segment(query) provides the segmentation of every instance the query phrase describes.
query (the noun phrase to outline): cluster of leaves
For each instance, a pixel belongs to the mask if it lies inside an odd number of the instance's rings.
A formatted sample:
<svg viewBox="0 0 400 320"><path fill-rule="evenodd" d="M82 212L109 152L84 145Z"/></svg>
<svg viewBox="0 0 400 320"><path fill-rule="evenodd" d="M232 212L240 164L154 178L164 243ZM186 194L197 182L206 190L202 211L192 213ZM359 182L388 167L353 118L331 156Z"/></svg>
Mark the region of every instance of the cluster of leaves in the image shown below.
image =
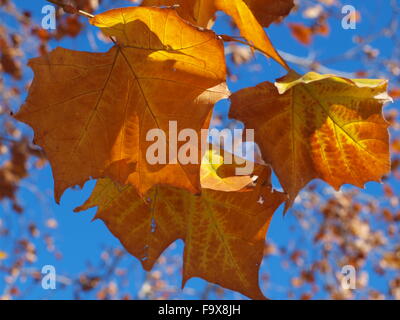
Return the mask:
<svg viewBox="0 0 400 320"><path fill-rule="evenodd" d="M349 292L337 292L340 287L337 283L326 284L326 279L336 278L334 271L340 270L343 260L349 253L358 257L357 266L361 266L377 252L391 256L391 261L396 261L396 249L388 243L398 243L396 220L398 209L396 193L389 196L391 186L396 189L395 178L399 177L398 164L399 144L395 134L398 120L393 110L385 114L392 124L392 178L385 181L385 189L389 192L382 198L371 197L373 204L358 201L366 196L361 193L329 193L329 197L319 195L320 191L314 184L305 190L297 200L294 213L296 222L292 226L293 230L311 239L312 252L307 252L307 245L303 238L293 240L287 245L275 249L270 241L263 253L274 258L277 253L280 261L287 257L288 262L283 261L281 266L293 275L297 268L298 276L293 277L292 286L282 287L280 283L274 284L275 277L265 273L261 274L262 284L286 297L311 298L319 290L323 297L340 298L357 297ZM171 256L171 251L161 257L157 269L148 274L138 296L121 293L126 285L126 275L134 269L129 262L129 268L121 270L115 260L119 259L120 251L116 249L104 252L101 263L96 267L77 275L60 276L60 285L77 285L74 297L78 298L97 290L97 298L164 298L179 297L183 294L174 288L174 277L180 268L180 257ZM7 214L0 218L0 236L16 242L15 249L0 248L0 271L9 274L5 280L9 284L5 289L3 297L22 297L31 294L29 290L15 287L19 278L23 283L29 275L37 282L40 276L40 270L32 271L31 267L36 255L40 258L40 246L35 247L33 243L45 237L47 250L54 253L54 245L48 231L53 230L54 218L42 224L36 221L42 217L42 212L33 223L28 222L32 216L21 219ZM386 77L392 80L392 85L396 85L396 77L399 73L398 65L395 53L390 59L382 56L372 42L384 36L396 42L396 10L387 28L374 28L375 32L366 38L354 37L355 46L341 56L328 60L319 59L312 46L306 48L311 52L308 59L280 52L285 59L305 70L310 69L324 73L343 73L331 71L323 65L347 60L362 61L366 67L354 74L359 77ZM7 39L9 47L14 45L12 39L16 37L20 39L20 50L14 50L13 60L20 65L19 71L25 76L30 73L23 67L26 56L32 56L39 52L45 54L48 41L62 39L52 36L46 36L47 32L37 27L27 11L18 12L11 1L2 0L0 3L9 14L14 16L22 28L22 32L12 27L7 29L3 38ZM1 137L12 137L2 139L2 153L11 151L14 143L24 143L25 135L11 126L13 119L8 118L9 104L19 104L19 96L24 92L26 79L8 82L3 68L0 92L2 112ZM316 237L316 227L323 225L325 229L339 235L343 235L355 229L358 223L365 230L365 224L374 225L370 217L377 217L386 224L380 224L378 229L385 233L384 243L376 246L364 245L350 246L354 243L365 243L359 239L363 234L359 234L347 241L341 241L341 246L338 250L334 245L339 239L332 237ZM324 26L330 16L336 17L335 9L340 9L339 0L301 2L292 12L307 18L309 23L301 24L317 32L319 22ZM391 292L379 293L375 290L371 290L363 296L371 298L390 297L398 298L399 281L393 274L384 270L395 269L396 263L387 264L382 258L382 262L377 261L377 271L381 274L386 273ZM238 65L250 60L252 56L252 49L235 43L227 44L225 54L232 54L233 61ZM82 18L64 14L58 9L59 18L58 22L68 19L80 21L80 32L86 34L92 49L96 48ZM206 298L214 292L219 298L226 297L220 287L208 285L203 293L198 293L198 297ZM320 215L324 210L325 204L334 211L339 207L331 206L336 200L340 199L342 215ZM352 219L350 231L347 216L351 215L354 201L362 208L355 212L363 216L362 221ZM88 12L92 12L84 3L95 4L96 1L69 1L77 7ZM119 4L103 1L102 10ZM38 35L38 30L45 35L38 43L31 35ZM315 261L318 252L324 250L324 260ZM244 66L250 70L259 70L259 65L253 63L249 66ZM390 92L391 97L398 97L398 90L394 86ZM320 269L324 272L312 279L309 272L318 273ZM12 158L10 153L10 158L1 157L2 164ZM22 185L16 180L14 192ZM229 73L231 80L238 79L234 73ZM97 34L98 40L111 42ZM28 173L32 173L30 165L26 163ZM30 184L29 189L34 190L34 186ZM56 255L61 257L61 253L57 251ZM329 266L324 269L317 266ZM135 271L134 277L140 274ZM362 287L367 288L365 281ZM290 23L284 23L291 28ZM356 286L361 289L361 283ZM321 3L325 8L320 9ZM19 232L15 227L17 223ZM25 226L27 231L24 235Z"/></svg>
<svg viewBox="0 0 400 320"><path fill-rule="evenodd" d="M286 202L286 209L290 208L299 192L313 179L322 179L337 189L346 182L361 187L368 181L378 181L390 171L388 125L382 116L382 105L391 100L387 93L387 80L349 79L333 75L322 75L312 72L302 76L291 70L273 46L263 28L287 15L293 6L293 1L259 1L241 0L179 1L177 9L154 7L172 5L178 1L157 1L145 0L142 6L111 10L93 17L89 21L112 39L115 45L106 53L87 53L58 48L46 55L29 61L35 75L26 102L15 117L35 130L35 143L43 148L52 166L55 183L55 197L58 202L65 189L82 184L91 178L100 179L91 197L78 211L95 206L99 208L97 215L120 240L128 251L139 259L146 270L151 269L159 256L177 238L185 241L183 282L197 276L253 298L263 298L257 277L263 254L265 236L271 216L281 203ZM256 137L263 158L277 174L286 194L273 191L270 182L271 170L266 166L259 166L255 173L258 179L231 176L232 168L210 166L208 160L213 157L213 150L199 156L199 164L182 164L150 165L146 159L146 151L150 145L145 136L150 129L158 128L167 133L169 121L177 121L179 129L191 128L201 136L200 129L208 128L215 102L228 97L232 101L230 117L242 121L247 128L255 129ZM272 58L289 71L274 83L265 82L230 95L225 83L227 75L223 41L242 41L226 35L218 36L210 30L219 9L231 17L248 45Z"/></svg>

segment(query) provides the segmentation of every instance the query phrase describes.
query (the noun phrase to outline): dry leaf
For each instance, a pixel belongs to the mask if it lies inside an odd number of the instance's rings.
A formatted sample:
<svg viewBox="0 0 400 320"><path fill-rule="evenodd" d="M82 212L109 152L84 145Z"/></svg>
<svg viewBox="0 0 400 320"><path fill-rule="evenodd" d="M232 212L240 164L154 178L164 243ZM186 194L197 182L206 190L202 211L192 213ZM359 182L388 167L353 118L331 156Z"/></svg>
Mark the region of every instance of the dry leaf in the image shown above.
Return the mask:
<svg viewBox="0 0 400 320"><path fill-rule="evenodd" d="M291 31L293 37L303 44L306 45L312 44L311 43L313 39L313 32L311 28L301 23L289 23L288 25Z"/></svg>
<svg viewBox="0 0 400 320"><path fill-rule="evenodd" d="M252 191L227 192L205 189L201 196L195 196L184 190L169 187L155 186L146 196L147 204L137 194L134 188L128 186L122 189L109 180L99 180L91 197L84 205L75 210L81 211L97 206L98 210L96 217L103 220L112 233L118 238L129 252L140 260L145 270L150 270L163 251L172 243L181 238L185 243L183 267L183 285L192 277L199 277L222 286L239 292L251 298L258 299L264 298L258 284L258 272L262 259L266 232L273 213L286 198L284 194L272 190L271 186L268 182L270 177L270 169L265 166L265 171L258 184ZM215 177L215 167L207 165L202 168L201 184L219 188L220 184ZM226 184L232 182L231 178L224 178ZM264 201L259 201L261 196Z"/></svg>
<svg viewBox="0 0 400 320"><path fill-rule="evenodd" d="M288 15L294 6L294 0L243 0L248 6L254 14L257 19L263 27L269 27L271 23L278 22Z"/></svg>
<svg viewBox="0 0 400 320"><path fill-rule="evenodd" d="M400 99L400 88L394 88L389 91L389 95L395 100L396 100Z"/></svg>
<svg viewBox="0 0 400 320"><path fill-rule="evenodd" d="M400 250L396 250L398 251L390 252L386 252L383 257L380 263L382 267L389 269L395 269L399 270L400 268Z"/></svg>
<svg viewBox="0 0 400 320"><path fill-rule="evenodd" d="M172 164L151 166L146 160L146 150L153 142L146 142L146 133L153 128L162 129L168 137L170 121L177 121L177 130L190 128L199 133L202 128L208 128L214 103L228 95L225 83L226 71L222 41L217 39L212 31L201 31L182 20L173 9L133 7L111 10L93 17L91 23L100 28L109 36L115 37L117 44L106 53L95 53L81 52L58 48L46 56L33 59L29 63L36 74L26 102L15 118L30 125L35 130L35 142L44 149L52 166L55 182L55 194L57 201L68 187L82 185L90 178L109 177L121 183L131 183L143 194L158 182L188 189L192 192L200 192L199 165L188 165Z"/></svg>
<svg viewBox="0 0 400 320"><path fill-rule="evenodd" d="M271 164L285 190L289 195L291 204L301 188L314 178L320 178L337 189L343 184L349 183L362 188L367 181L381 181L382 176L390 172L388 124L382 117L382 105L391 100L387 93L387 80L352 80L329 75L322 75L312 72L302 76L290 71L288 75L278 80L275 85L265 82L255 87L244 89L233 94L230 116L245 123L246 127L255 130L255 140L259 144L265 161Z"/></svg>

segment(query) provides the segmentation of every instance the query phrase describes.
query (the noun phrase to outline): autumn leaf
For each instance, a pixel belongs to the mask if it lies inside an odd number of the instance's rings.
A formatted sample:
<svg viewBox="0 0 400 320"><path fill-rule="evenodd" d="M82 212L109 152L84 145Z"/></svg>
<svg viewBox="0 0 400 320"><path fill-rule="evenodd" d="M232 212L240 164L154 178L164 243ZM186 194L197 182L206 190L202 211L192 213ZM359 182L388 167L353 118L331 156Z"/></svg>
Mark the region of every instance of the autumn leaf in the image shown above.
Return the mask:
<svg viewBox="0 0 400 320"><path fill-rule="evenodd" d="M283 67L288 68L286 63L276 50L251 9L257 10L263 5L260 0L204 0L148 0L144 0L142 6L171 6L175 4L180 5L177 9L179 14L185 19L201 27L210 27L214 19L216 11L222 11L231 17L239 29L242 36L253 46L282 65ZM266 25L272 21L284 15L287 10L282 7L289 7L292 1L278 1L284 6L276 5L267 6L262 11L258 11L258 15L264 25Z"/></svg>
<svg viewBox="0 0 400 320"><path fill-rule="evenodd" d="M8 256L6 252L0 250L0 261L3 260L7 259Z"/></svg>
<svg viewBox="0 0 400 320"><path fill-rule="evenodd" d="M271 23L278 22L288 15L294 6L294 0L244 0L259 22L263 27L269 27Z"/></svg>
<svg viewBox="0 0 400 320"><path fill-rule="evenodd" d="M20 63L16 60L14 55L12 54L10 50L3 49L0 53L0 62L1 70L11 75L14 79L19 80L22 78L21 68Z"/></svg>
<svg viewBox="0 0 400 320"><path fill-rule="evenodd" d="M215 0L143 0L142 6L176 6L176 9L179 15L183 17L192 23L199 26L211 28L215 19L215 12L223 7L219 3L219 8L217 8L217 4ZM256 18L263 27L269 27L272 22L277 22L289 14L294 5L293 0L243 0L243 1L253 13Z"/></svg>
<svg viewBox="0 0 400 320"><path fill-rule="evenodd" d="M201 196L195 196L182 189L172 187L156 186L151 189L146 196L147 203L140 198L134 188L129 186L121 188L108 179L99 180L89 200L82 206L75 210L79 212L97 206L98 210L95 218L103 220L112 233L118 238L129 252L140 260L145 270L150 270L163 251L172 243L181 238L185 243L183 266L183 286L191 277L199 277L222 286L239 292L251 298L258 299L264 298L258 284L258 273L263 255L265 236L273 213L286 198L284 194L274 191L269 183L271 173L269 168L265 167L256 187L251 190L228 192L204 189ZM221 181L216 181L215 174L219 166L211 166L202 164L201 182L203 186L219 188ZM239 186L235 176L222 179L224 183ZM247 176L248 182L253 181Z"/></svg>
<svg viewBox="0 0 400 320"><path fill-rule="evenodd" d="M311 28L307 26L302 23L289 23L288 25L291 31L293 37L301 43L305 45L310 45L313 39L313 32Z"/></svg>
<svg viewBox="0 0 400 320"><path fill-rule="evenodd" d="M182 20L173 9L133 7L107 11L94 17L90 22L115 39L116 44L106 53L81 52L58 48L46 56L33 59L29 63L35 74L26 102L16 116L18 120L25 122L34 129L36 143L44 149L52 166L55 182L55 196L58 202L64 190L72 186L82 185L90 178L108 177L119 182L133 184L142 195L154 185L160 183L185 188L192 192L200 192L199 165L184 165L171 163L166 165L150 165L146 160L146 150L153 142L146 141L146 134L152 129L162 129L168 137L170 121L176 121L178 133L182 129L193 129L200 135L200 130L208 127L214 103L228 95L225 83L226 71L222 41L211 31L202 31ZM178 142L177 149L185 142ZM167 149L171 146L167 137Z"/></svg>
<svg viewBox="0 0 400 320"><path fill-rule="evenodd" d="M254 168L251 176L247 175L237 176L236 169L241 167L235 161L232 154L211 145L208 150L204 155L201 164L200 172L201 184L202 189L210 189L220 191L230 192L239 191L251 185L254 181L252 177L261 175L265 169L265 165L255 163L253 164ZM226 156L232 157L232 160L230 164L226 163Z"/></svg>
<svg viewBox="0 0 400 320"><path fill-rule="evenodd" d="M384 254L380 263L381 266L388 269L395 269L399 270L400 268L400 250L396 249L398 250L394 250L394 252L387 252Z"/></svg>
<svg viewBox="0 0 400 320"><path fill-rule="evenodd" d="M286 62L281 57L272 44L269 38L247 5L243 0L215 0L215 4L218 9L224 12L231 17L239 29L242 36L253 46L275 60L283 66L288 69Z"/></svg>
<svg viewBox="0 0 400 320"><path fill-rule="evenodd" d="M321 35L325 36L329 35L330 30L328 25L324 19L319 19L321 20L312 26L308 26L302 23L288 23L288 27L289 27L294 38L304 45L308 45L311 44L315 35Z"/></svg>
<svg viewBox="0 0 400 320"><path fill-rule="evenodd" d="M19 203L17 195L17 192L21 184L21 181L29 175L28 164L31 156L35 155L39 157L41 156L31 149L28 142L25 138L20 141L16 141L12 143L9 149L10 154L10 158L1 165L0 166L0 201L9 198L12 202L12 207L16 212L20 213L24 210ZM2 147L1 140L0 142L0 148Z"/></svg>
<svg viewBox="0 0 400 320"><path fill-rule="evenodd" d="M390 171L388 124L382 117L382 105L391 100L387 93L387 80L352 80L331 75L320 75L311 71L303 77L291 71L287 76L280 79L274 85L267 82L262 83L255 87L247 88L233 94L231 98L232 103L230 116L244 122L247 128L255 128L255 140L259 145L265 161L271 164L283 187L290 197L290 205L302 187L315 178L320 178L338 190L342 184L348 183L362 188L367 181L381 181L382 176Z"/></svg>
<svg viewBox="0 0 400 320"><path fill-rule="evenodd" d="M389 95L395 100L396 100L400 99L400 88L393 88L389 91Z"/></svg>
<svg viewBox="0 0 400 320"><path fill-rule="evenodd" d="M164 6L168 6L170 7L175 6L177 13L183 18L195 25L206 28L211 28L212 25L215 18L216 6L215 8L214 0L165 0L143 0L142 6L154 6L159 7Z"/></svg>

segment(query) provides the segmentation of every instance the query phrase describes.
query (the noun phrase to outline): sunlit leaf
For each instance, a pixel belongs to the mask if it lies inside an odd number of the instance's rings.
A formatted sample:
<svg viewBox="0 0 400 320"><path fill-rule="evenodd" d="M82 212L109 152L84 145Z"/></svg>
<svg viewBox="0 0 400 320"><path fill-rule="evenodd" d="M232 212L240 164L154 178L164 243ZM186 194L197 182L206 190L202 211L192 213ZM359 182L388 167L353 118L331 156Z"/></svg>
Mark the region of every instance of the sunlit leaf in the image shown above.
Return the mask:
<svg viewBox="0 0 400 320"><path fill-rule="evenodd" d="M265 237L269 223L274 212L287 197L283 194L272 190L269 183L270 173L269 167L265 167L256 187L235 192L227 192L205 189L199 197L177 188L157 186L152 188L146 196L146 201L139 197L134 188L128 187L121 188L110 180L99 180L89 200L75 211L81 211L97 206L98 210L96 217L103 220L112 233L118 238L129 252L140 260L145 270L150 270L163 251L172 243L181 238L185 243L183 267L183 284L193 277L199 277L227 288L238 291L251 298L260 299L264 297L258 285L258 273L263 255ZM214 184L218 190L220 185L215 175L217 167L203 165L201 182L211 188ZM238 186L237 182L228 177L224 179L224 183ZM246 178L251 182L250 176Z"/></svg>
<svg viewBox="0 0 400 320"><path fill-rule="evenodd" d="M320 178L337 189L343 184L348 183L362 188L367 181L381 181L382 176L388 173L390 169L388 125L382 115L382 105L391 100L387 94L387 80L352 80L330 75L322 75L312 72L302 76L292 72L273 84L265 82L255 87L244 89L232 95L232 104L230 116L244 122L247 128L255 128L255 140L259 145L265 161L271 164L285 190L289 195L292 202L300 190L310 181L315 178Z"/></svg>
<svg viewBox="0 0 400 320"><path fill-rule="evenodd" d="M153 128L162 129L168 138L170 121L177 121L177 132L184 128L194 129L200 135L200 130L208 127L214 103L229 94L225 85L226 71L222 41L211 31L201 31L181 19L173 9L164 9L136 7L111 10L93 17L90 22L116 39L116 45L105 53L81 52L58 48L46 56L30 60L30 65L34 71L35 77L25 104L15 118L30 125L35 131L35 142L44 149L52 166L55 182L55 194L57 201L68 187L84 184L90 178L109 177L121 183L133 183L142 195L155 184L162 183L184 188L192 192L200 192L199 165L193 164L183 166L179 164L151 165L146 160L146 151L153 142L146 141L146 134ZM178 142L178 147L184 142Z"/></svg>

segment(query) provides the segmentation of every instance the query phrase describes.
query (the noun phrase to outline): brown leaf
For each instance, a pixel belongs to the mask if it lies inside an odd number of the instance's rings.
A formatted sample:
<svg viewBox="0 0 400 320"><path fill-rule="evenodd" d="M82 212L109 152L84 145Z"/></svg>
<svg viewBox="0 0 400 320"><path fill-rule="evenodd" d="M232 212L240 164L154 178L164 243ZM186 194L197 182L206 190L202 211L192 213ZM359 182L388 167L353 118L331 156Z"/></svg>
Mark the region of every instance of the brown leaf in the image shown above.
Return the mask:
<svg viewBox="0 0 400 320"><path fill-rule="evenodd" d="M278 22L288 15L294 6L294 0L244 0L257 19L263 27L269 27L271 23Z"/></svg>
<svg viewBox="0 0 400 320"><path fill-rule="evenodd" d="M289 23L288 25L291 31L294 38L298 40L301 44L307 45L311 44L313 37L313 32L311 28L301 23Z"/></svg>
<svg viewBox="0 0 400 320"><path fill-rule="evenodd" d="M181 238L185 243L183 267L183 285L192 277L199 277L222 286L239 292L253 299L263 299L264 297L259 287L258 273L263 255L265 235L273 213L286 198L284 194L274 191L269 182L271 171L266 167L257 187L247 191L227 192L205 189L200 197L193 195L184 190L171 187L155 186L146 196L146 202L138 196L136 191L131 187L120 188L109 180L99 180L91 197L84 205L75 210L81 211L97 206L98 210L96 217L103 220L112 233L118 238L129 252L140 260L145 270L150 270L163 251L172 243ZM221 185L215 179L212 166L206 165L202 173L202 185Z"/></svg>
<svg viewBox="0 0 400 320"><path fill-rule="evenodd" d="M81 52L58 48L46 56L30 60L30 65L36 74L25 104L15 118L30 125L35 130L35 142L44 149L52 166L55 182L55 196L58 202L64 190L75 185L82 185L90 178L109 177L121 183L132 183L142 195L154 185L160 183L185 188L194 193L200 191L199 164L182 165L178 164L150 165L146 159L146 150L154 143L146 140L147 132L152 129L162 129L168 138L170 121L177 121L177 130L191 128L200 135L200 130L208 127L214 103L228 94L225 82L226 71L222 41L217 39L213 31L201 31L185 22L171 9L135 7L111 10L96 16L91 20L92 24L100 28L108 35L116 38L116 45L105 53L95 53ZM178 149L184 143L179 141Z"/></svg>

